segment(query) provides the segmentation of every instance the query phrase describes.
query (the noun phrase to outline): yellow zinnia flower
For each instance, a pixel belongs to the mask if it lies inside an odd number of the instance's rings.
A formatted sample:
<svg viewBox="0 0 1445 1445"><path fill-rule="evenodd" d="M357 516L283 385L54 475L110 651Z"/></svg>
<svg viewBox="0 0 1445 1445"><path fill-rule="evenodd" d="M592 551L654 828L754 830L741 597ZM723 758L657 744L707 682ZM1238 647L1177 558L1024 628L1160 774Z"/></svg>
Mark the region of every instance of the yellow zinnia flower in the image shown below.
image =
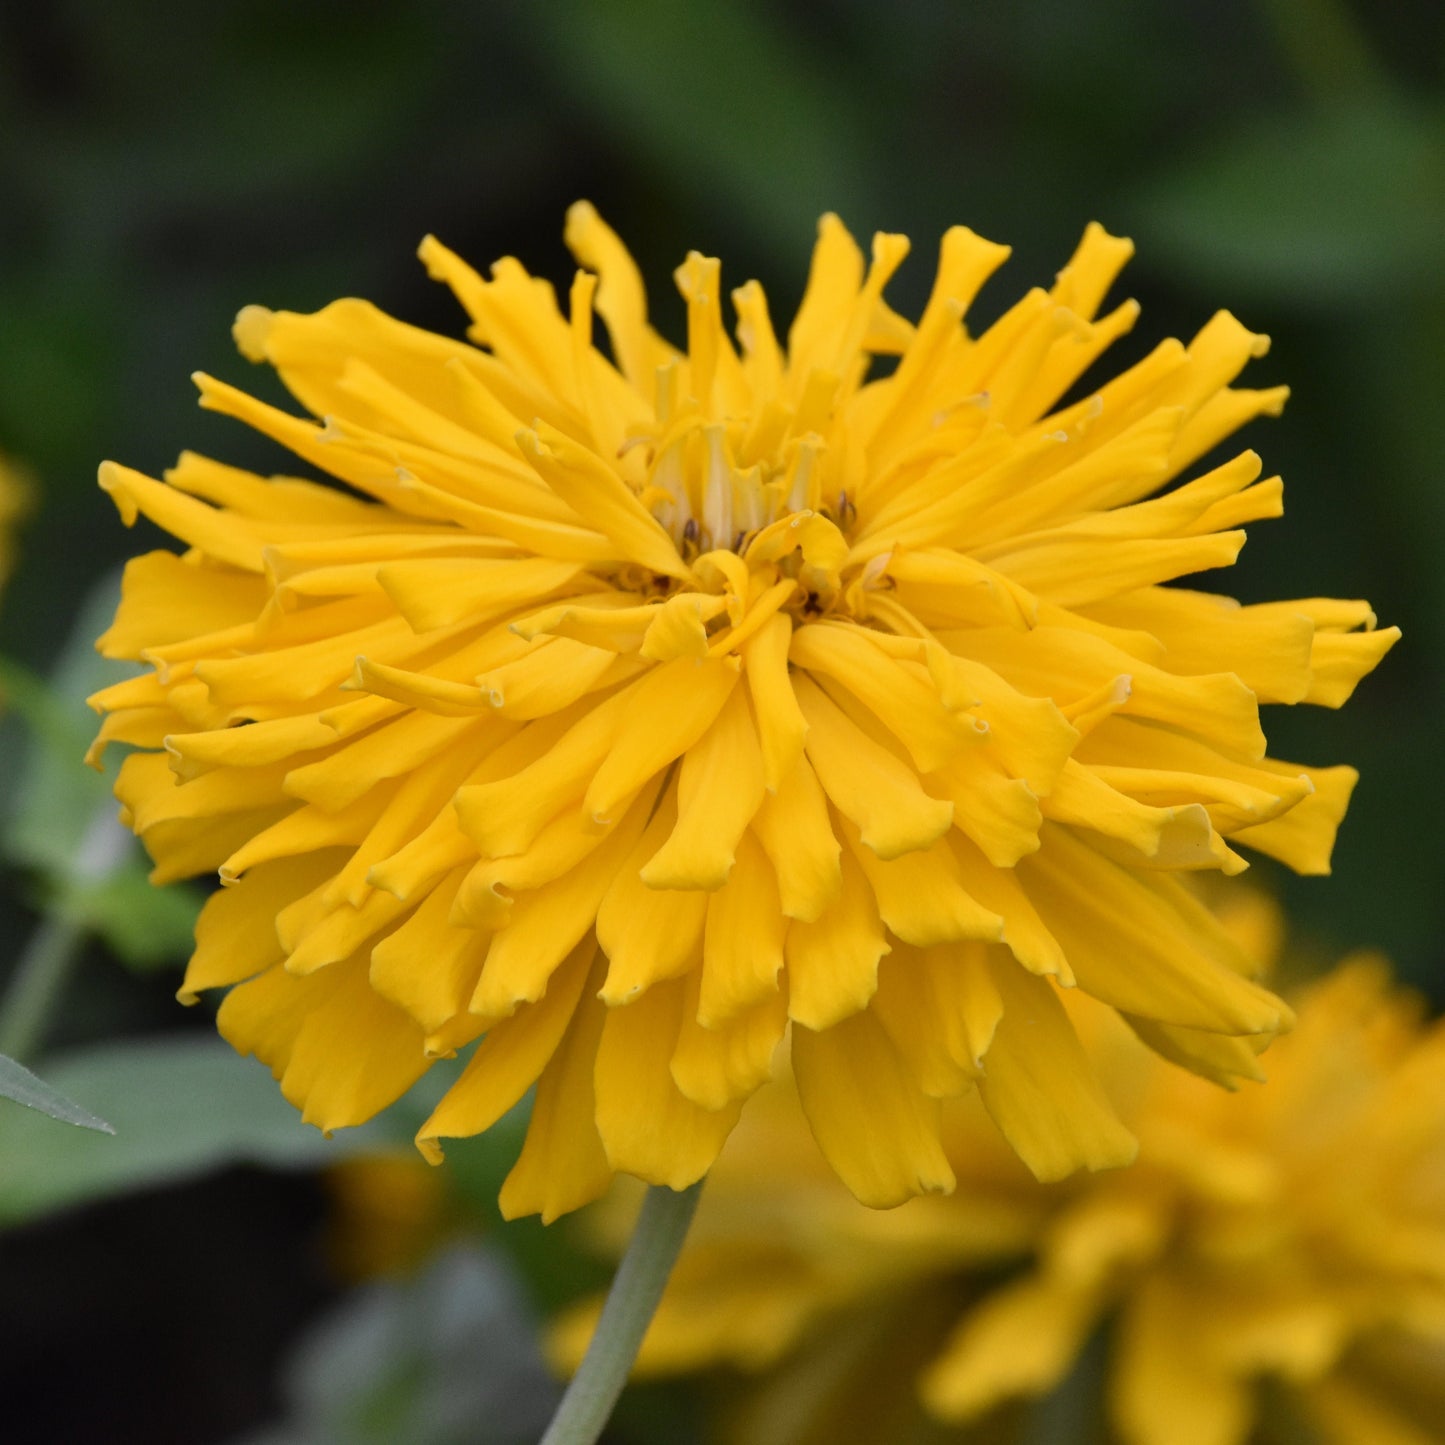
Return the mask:
<svg viewBox="0 0 1445 1445"><path fill-rule="evenodd" d="M676 273L689 318L685 353L652 331L636 266L590 205L570 211L566 239L581 263L564 315L549 286L506 258L484 279L430 238L420 255L470 313L473 347L411 328L354 299L306 316L247 307L235 325L242 352L275 366L312 421L201 375L201 405L244 421L345 486L258 476L186 453L163 483L110 463L100 475L127 523L144 514L187 545L133 560L104 653L149 662L147 673L100 693L101 737L131 744L116 791L164 881L219 868L181 996L229 985L218 1026L235 1046L266 1061L306 1118L327 1130L360 1122L399 1097L433 1061L482 1040L418 1138L424 1151L486 1129L536 1082L530 1134L501 1198L506 1213L562 1214L600 1194L616 1170L679 1189L706 1173L789 1026L801 1104L828 1159L861 1200L880 1206L954 1183L937 1127L939 1099L973 1088L1028 1164L1045 1177L1126 1161L1135 1146L1091 1077L1056 992L1075 985L1125 1012L1157 1048L1215 1077L1245 1076L1288 1014L1174 874L1245 867L1235 843L1323 872L1355 773L1267 759L1257 701L1340 703L1395 639L1362 603L1316 600L1253 606L1160 584L1234 561L1248 521L1280 512L1280 487L1251 452L1162 491L1225 436L1285 397L1229 385L1266 343L1225 313L1064 407L1058 401L1137 314L1132 302L1095 316L1131 245L1092 225L1051 291L1034 290L976 338L960 318L1006 251L959 227L945 235L934 291L916 328L881 299L908 243L879 235L870 266L836 218L824 218L802 306L781 346L756 283L734 291L738 347L724 330L718 261L693 253ZM613 361L594 346L594 309L608 326Z"/></svg>
<svg viewBox="0 0 1445 1445"><path fill-rule="evenodd" d="M948 1147L960 1183L954 1196L884 1213L863 1211L815 1168L796 1113L773 1104L752 1111L709 1183L691 1236L638 1361L643 1373L669 1373L722 1362L757 1369L786 1360L744 1411L738 1438L757 1445L786 1414L789 1441L839 1438L786 1412L807 1397L819 1419L859 1418L864 1397L891 1391L897 1356L911 1357L906 1383L932 1415L959 1424L979 1420L984 1440L1007 1438L1003 1420L983 1413L1013 1398L1044 1394L1062 1382L1101 1323L1111 1323L1104 1366L1108 1413L1126 1445L1243 1445L1276 1382L1290 1407L1337 1445L1423 1445L1436 1440L1445 1402L1445 1025L1422 1026L1418 999L1393 988L1381 959L1357 956L1304 994L1296 1031L1271 1049L1268 1086L1233 1094L1161 1063L1096 1008L1079 1020L1141 1150L1132 1168L1048 1185L1035 1182L1002 1147L981 1110L960 1100ZM596 1313L589 1305L562 1319L551 1340L558 1361L574 1364ZM998 1269L1011 1260L1024 1266L1000 1283ZM831 1377L819 1361L851 1360ZM849 1440L894 1439L857 1430Z"/></svg>

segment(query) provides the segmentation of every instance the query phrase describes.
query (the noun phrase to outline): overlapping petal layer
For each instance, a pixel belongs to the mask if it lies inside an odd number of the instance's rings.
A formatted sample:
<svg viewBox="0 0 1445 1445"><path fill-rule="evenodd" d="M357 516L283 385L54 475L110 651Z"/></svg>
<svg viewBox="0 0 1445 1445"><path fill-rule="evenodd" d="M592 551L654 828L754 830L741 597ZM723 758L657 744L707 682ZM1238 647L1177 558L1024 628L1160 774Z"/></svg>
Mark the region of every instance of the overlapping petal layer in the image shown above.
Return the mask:
<svg viewBox="0 0 1445 1445"><path fill-rule="evenodd" d="M1246 522L1279 514L1280 486L1249 452L1180 481L1225 436L1285 397L1232 384L1266 343L1225 313L1074 401L1077 379L1136 318L1134 304L1098 311L1131 246L1092 225L1051 290L1033 290L978 336L962 320L975 292L1008 253L959 227L944 236L933 294L915 327L881 299L907 242L879 235L870 264L836 218L824 218L800 312L782 343L755 283L735 291L736 341L724 328L718 262L692 254L675 275L688 309L685 350L652 331L636 266L589 205L575 206L566 229L581 269L566 305L511 258L482 277L432 239L421 257L470 315L470 345L409 327L354 299L309 316L247 308L235 327L244 354L274 366L306 414L294 416L203 375L201 404L260 430L328 479L264 478L187 453L161 482L109 463L100 478L128 523L144 515L185 545L133 560L104 650L149 669L93 699L107 715L96 744L130 744L116 790L162 881L218 869L182 995L225 986L221 1032L269 1065L306 1118L328 1130L360 1122L405 1091L433 1060L476 1046L418 1142L477 1134L536 1085L533 1124L503 1207L552 1217L594 1197L617 1169L679 1187L705 1173L789 1028L801 1099L823 1151L860 1199L882 1206L952 1183L939 1138L939 1100L972 1089L1042 1177L1124 1161L1134 1145L1090 1080L1056 993L1074 984L1125 1012L1162 1051L1218 1078L1244 1075L1289 1014L1174 875L1245 867L1240 845L1322 872L1355 775L1266 757L1258 702L1340 703L1395 639L1362 604L1315 599L1250 607L1170 583L1235 559Z"/></svg>

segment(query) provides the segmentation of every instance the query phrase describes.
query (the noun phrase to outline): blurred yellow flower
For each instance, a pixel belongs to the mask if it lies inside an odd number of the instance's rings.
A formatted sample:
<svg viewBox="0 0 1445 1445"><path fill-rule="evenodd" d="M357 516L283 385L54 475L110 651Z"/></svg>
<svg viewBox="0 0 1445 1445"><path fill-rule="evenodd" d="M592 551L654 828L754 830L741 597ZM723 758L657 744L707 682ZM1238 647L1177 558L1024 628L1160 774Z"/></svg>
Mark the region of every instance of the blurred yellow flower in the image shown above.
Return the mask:
<svg viewBox="0 0 1445 1445"><path fill-rule="evenodd" d="M894 1350L909 1335L924 1406L946 1422L972 1422L1004 1400L1047 1393L1071 1372L1086 1341L1107 1320L1107 1411L1127 1445L1239 1445L1250 1436L1267 1380L1276 1382L1325 1440L1342 1445L1428 1445L1445 1417L1445 1025L1422 1026L1419 1000L1392 987L1384 961L1356 956L1304 994L1296 1031L1270 1050L1270 1083L1234 1095L1161 1063L1096 1009L1081 1022L1141 1150L1132 1168L1050 1185L1036 1183L1000 1147L981 1111L960 1105L948 1151L960 1184L950 1200L921 1200L892 1213L865 1213L818 1172L793 1110L759 1104L710 1179L692 1235L639 1359L642 1372L671 1372L724 1362L760 1369L794 1353L770 1388L775 1403L798 1395L804 1355L873 1321L872 1351ZM552 1341L559 1363L575 1363L595 1312L585 1306L559 1322ZM857 1359L837 1391L868 1390L867 1358ZM766 1410L748 1418L749 1445L772 1438ZM1000 1283L998 1269L1011 1260L1021 1266Z"/></svg>
<svg viewBox="0 0 1445 1445"><path fill-rule="evenodd" d="M13 562L12 527L27 505L29 493L21 474L0 454L0 587L7 581Z"/></svg>
<svg viewBox="0 0 1445 1445"><path fill-rule="evenodd" d="M444 1243L455 1212L444 1186L445 1176L422 1165L415 1153L379 1152L352 1155L326 1168L322 1178L332 1209L326 1236L326 1251L335 1272L346 1280L407 1274Z"/></svg>
<svg viewBox="0 0 1445 1445"><path fill-rule="evenodd" d="M392 1102L435 1060L482 1041L418 1138L424 1152L486 1129L536 1082L531 1128L501 1205L551 1218L597 1197L617 1170L680 1189L706 1173L789 1026L800 1100L826 1157L862 1201L881 1206L954 1184L939 1132L939 1100L973 1088L1027 1164L1045 1178L1129 1160L1135 1145L1091 1077L1057 991L1076 985L1125 1013L1157 1049L1217 1078L1256 1074L1255 1054L1289 1016L1175 874L1245 867L1235 843L1322 872L1356 774L1266 758L1257 702L1339 704L1395 640L1363 603L1314 599L1254 606L1161 584L1234 561L1248 521L1279 514L1281 491L1251 452L1163 491L1246 420L1278 410L1286 393L1230 385L1267 343L1222 312L1187 346L1168 340L1117 378L1059 405L1138 307L1096 313L1132 246L1092 225L1051 291L1033 290L976 337L961 322L973 295L1008 252L959 227L944 236L933 294L915 327L881 299L908 243L880 234L870 266L836 217L823 218L803 302L782 346L755 282L734 291L738 347L724 330L719 262L692 253L675 275L688 309L685 352L652 331L637 267L589 204L576 205L565 234L581 265L566 309L512 258L483 278L430 238L420 254L470 313L473 347L407 326L354 299L306 316L247 307L235 327L244 354L273 364L312 421L200 376L202 405L247 423L343 485L255 475L186 453L163 483L110 463L100 476L127 523L144 514L186 545L134 559L104 651L151 667L92 700L108 715L97 740L131 744L116 790L162 881L219 868L182 994L231 985L218 1019L225 1038L268 1063L303 1116L326 1130L357 1123ZM594 344L594 311L607 323L612 359Z"/></svg>

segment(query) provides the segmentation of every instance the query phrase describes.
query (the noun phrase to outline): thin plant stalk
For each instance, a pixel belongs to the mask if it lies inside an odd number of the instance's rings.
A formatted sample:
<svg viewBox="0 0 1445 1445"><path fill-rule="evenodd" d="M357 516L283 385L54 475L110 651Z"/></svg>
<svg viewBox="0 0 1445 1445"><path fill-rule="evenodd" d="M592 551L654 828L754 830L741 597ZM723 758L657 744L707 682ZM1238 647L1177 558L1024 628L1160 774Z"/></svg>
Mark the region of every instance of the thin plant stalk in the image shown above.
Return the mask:
<svg viewBox="0 0 1445 1445"><path fill-rule="evenodd" d="M44 917L31 935L0 1002L0 1053L21 1062L39 1052L56 1008L90 930L86 922L65 905L63 897L59 906ZM114 805L107 802L102 812L96 814L76 851L71 878L76 885L99 881L110 875L133 847L129 836L116 820Z"/></svg>
<svg viewBox="0 0 1445 1445"><path fill-rule="evenodd" d="M632 1237L617 1271L589 1347L540 1445L591 1445L599 1439L626 1382L691 1223L703 1184L701 1180L680 1192L664 1186L652 1186L647 1191Z"/></svg>

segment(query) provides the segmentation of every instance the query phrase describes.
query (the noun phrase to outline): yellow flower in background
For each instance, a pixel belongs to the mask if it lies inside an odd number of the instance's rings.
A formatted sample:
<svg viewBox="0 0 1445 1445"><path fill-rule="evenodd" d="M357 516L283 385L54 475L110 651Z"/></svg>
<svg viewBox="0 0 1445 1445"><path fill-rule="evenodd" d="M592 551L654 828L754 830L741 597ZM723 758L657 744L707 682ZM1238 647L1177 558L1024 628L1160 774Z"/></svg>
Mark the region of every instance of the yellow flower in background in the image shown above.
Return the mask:
<svg viewBox="0 0 1445 1445"><path fill-rule="evenodd" d="M1271 1048L1269 1085L1232 1094L1161 1063L1096 1008L1079 1020L1124 1117L1141 1140L1132 1168L1048 1185L1035 1182L1001 1147L980 1110L961 1100L948 1147L959 1185L952 1198L920 1200L892 1213L863 1212L816 1168L793 1110L763 1106L751 1112L709 1182L696 1223L638 1362L642 1372L670 1373L723 1362L757 1370L786 1361L759 1393L739 1440L839 1438L799 1425L800 1398L818 1415L849 1418L858 1397L882 1388L883 1358L903 1344L912 1350L911 1384L932 1416L960 1425L979 1421L982 1439L1000 1440L1007 1422L981 1417L1006 1400L1048 1393L1069 1375L1095 1329L1107 1322L1106 1407L1125 1445L1243 1445L1270 1396L1265 1382L1283 1386L1285 1405L1336 1445L1429 1445L1445 1416L1445 1025L1422 1026L1418 999L1393 987L1381 959L1353 958L1303 995L1296 1031ZM596 1311L585 1306L559 1322L551 1343L560 1363L575 1363ZM852 1360L815 1399L820 1358ZM1000 1283L1001 1265L1020 1266Z"/></svg>
<svg viewBox="0 0 1445 1445"><path fill-rule="evenodd" d="M1094 1080L1059 1000L1062 986L1103 999L1168 1056L1219 1079L1257 1075L1256 1054L1289 1015L1178 877L1187 870L1239 871L1238 844L1322 873L1356 774L1267 758L1258 702L1339 704L1395 640L1363 603L1314 599L1254 606L1162 584L1234 561L1248 521L1279 514L1281 489L1248 451L1176 487L1173 482L1246 420L1278 410L1286 393L1231 385L1267 342L1221 312L1187 346L1168 340L1124 373L1060 406L1138 307L1097 311L1132 246L1092 226L1051 290L1033 290L976 337L961 318L1006 251L959 227L944 236L933 293L916 327L881 299L908 243L880 234L869 265L837 218L824 217L801 309L781 343L755 282L733 292L737 345L724 328L719 262L693 253L675 274L688 310L685 352L652 331L636 266L589 205L576 205L565 234L581 266L564 312L549 286L506 258L485 279L432 239L420 254L471 316L471 346L404 325L355 299L306 316L247 307L235 325L242 352L273 365L309 416L294 416L202 375L201 405L247 423L341 485L262 477L187 453L162 482L110 463L100 477L128 523L144 514L186 545L134 559L103 651L149 668L92 700L108 714L96 744L130 743L116 791L162 882L219 869L181 996L229 985L218 1022L226 1039L267 1062L305 1118L327 1130L361 1122L396 1099L435 1061L481 1040L417 1140L425 1152L486 1129L536 1083L530 1130L501 1206L552 1218L598 1196L617 1170L680 1189L707 1172L790 1025L799 1099L826 1158L862 1201L878 1206L953 1187L939 1100L972 1091L1040 1177L1126 1162L1135 1146ZM594 312L607 324L612 359L594 344Z"/></svg>
<svg viewBox="0 0 1445 1445"><path fill-rule="evenodd" d="M9 464L4 456L0 453L0 588L7 581L13 562L13 551L11 533L14 523L27 508L30 493L21 475Z"/></svg>
<svg viewBox="0 0 1445 1445"><path fill-rule="evenodd" d="M455 1209L444 1188L445 1175L425 1167L415 1153L381 1152L352 1155L327 1167L321 1178L332 1209L325 1240L325 1252L336 1275L353 1282L380 1276L404 1276L442 1247L457 1222Z"/></svg>

